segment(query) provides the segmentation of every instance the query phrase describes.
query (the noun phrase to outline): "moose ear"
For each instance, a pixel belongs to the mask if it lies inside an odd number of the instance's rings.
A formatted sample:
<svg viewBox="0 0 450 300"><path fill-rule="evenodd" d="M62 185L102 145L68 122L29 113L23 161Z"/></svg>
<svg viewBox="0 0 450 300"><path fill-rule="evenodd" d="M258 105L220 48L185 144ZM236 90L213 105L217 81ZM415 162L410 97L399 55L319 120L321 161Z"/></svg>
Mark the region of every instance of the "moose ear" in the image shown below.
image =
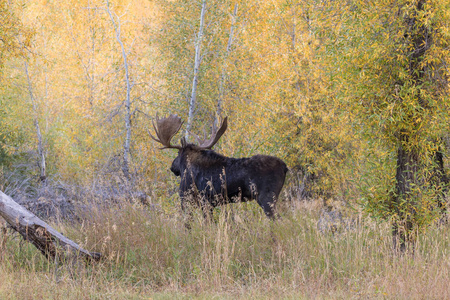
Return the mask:
<svg viewBox="0 0 450 300"><path fill-rule="evenodd" d="M180 140L182 148L184 148L187 144L185 137L182 137L184 138L180 138L182 139Z"/></svg>

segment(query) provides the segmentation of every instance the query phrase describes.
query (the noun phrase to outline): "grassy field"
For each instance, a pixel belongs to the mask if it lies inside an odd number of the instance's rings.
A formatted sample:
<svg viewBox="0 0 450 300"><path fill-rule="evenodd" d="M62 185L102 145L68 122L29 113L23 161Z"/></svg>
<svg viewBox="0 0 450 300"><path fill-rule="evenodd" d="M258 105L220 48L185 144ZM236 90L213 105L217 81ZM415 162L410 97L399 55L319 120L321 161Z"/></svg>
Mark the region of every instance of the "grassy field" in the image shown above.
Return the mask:
<svg viewBox="0 0 450 300"><path fill-rule="evenodd" d="M30 245L14 234L9 234L2 244L0 268L0 299L233 299L237 298L258 299L450 299L450 264L449 225L434 227L421 235L414 254L398 255L392 251L389 225L365 219L335 234L318 232L319 202L306 202L284 209L282 220L270 222L253 203L234 205L232 211L225 209L216 213L215 222L205 225L200 216L195 215L191 230L186 230L181 216L143 208L139 205L125 204L115 208L97 210L90 213L81 224L53 224L62 232L88 249L101 252L105 260L94 265L70 264L56 268Z"/></svg>

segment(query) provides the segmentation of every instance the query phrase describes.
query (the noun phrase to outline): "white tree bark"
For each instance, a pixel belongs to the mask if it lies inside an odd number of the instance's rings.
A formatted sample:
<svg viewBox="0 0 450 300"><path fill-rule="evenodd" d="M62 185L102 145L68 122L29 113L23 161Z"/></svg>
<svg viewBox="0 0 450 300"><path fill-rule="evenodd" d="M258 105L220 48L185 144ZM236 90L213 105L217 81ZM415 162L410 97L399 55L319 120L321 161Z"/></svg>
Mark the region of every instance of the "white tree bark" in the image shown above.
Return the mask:
<svg viewBox="0 0 450 300"><path fill-rule="evenodd" d="M230 32L228 41L222 70L219 85L219 95L217 105L217 112L215 120L215 125L217 129L220 125L219 123L223 108L222 109L223 104L224 86L226 82L227 78L228 57L231 51L231 47L233 42L235 25L238 8L238 4L236 2L234 9L232 17L232 23L230 28Z"/></svg>
<svg viewBox="0 0 450 300"><path fill-rule="evenodd" d="M58 258L58 261L82 257L88 260L98 260L102 257L100 253L90 252L82 248L77 244L60 233L45 222L17 203L10 197L0 191L0 214L10 226L22 235L24 239L30 242L47 257L52 258Z"/></svg>
<svg viewBox="0 0 450 300"><path fill-rule="evenodd" d="M126 91L125 108L125 118L124 116L126 131L124 144L123 155L123 164L122 169L124 174L127 179L129 179L129 163L130 155L131 133L131 86L129 72L129 66L128 62L127 55L124 44L121 37L121 24L120 19L111 12L108 0L107 3L106 10L109 15L113 25L116 39L119 44L121 48L121 52L123 60L123 64L125 72Z"/></svg>
<svg viewBox="0 0 450 300"><path fill-rule="evenodd" d="M185 136L187 141L189 137L189 132L191 128L194 116L195 110L197 90L199 69L201 62L201 47L203 39L204 24L204 20L206 8L206 0L202 0L202 6L201 10L199 31L195 40L195 50L194 67L194 71L191 96L189 106L189 113L186 127L186 131Z"/></svg>
<svg viewBox="0 0 450 300"><path fill-rule="evenodd" d="M38 115L39 117L36 100L33 92L32 85L28 70L28 66L27 62L24 63L25 71L27 79L28 89L30 97L30 100L32 104L34 119L34 123L36 131L38 142L38 152L39 158L38 163L40 171L40 180L45 182L46 176L46 163L45 152L43 144L41 131L40 129Z"/></svg>

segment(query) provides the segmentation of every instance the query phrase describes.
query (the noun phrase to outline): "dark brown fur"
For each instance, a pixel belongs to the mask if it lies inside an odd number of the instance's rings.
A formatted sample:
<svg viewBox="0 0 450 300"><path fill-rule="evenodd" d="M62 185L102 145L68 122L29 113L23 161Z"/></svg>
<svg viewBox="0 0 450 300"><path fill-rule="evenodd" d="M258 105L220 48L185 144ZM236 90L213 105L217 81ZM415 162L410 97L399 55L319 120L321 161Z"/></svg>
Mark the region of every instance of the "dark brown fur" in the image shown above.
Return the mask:
<svg viewBox="0 0 450 300"><path fill-rule="evenodd" d="M207 206L211 209L217 206L233 202L256 200L263 209L266 215L271 218L275 218L275 205L284 183L286 174L288 170L286 164L280 159L276 157L263 155L257 155L247 158L229 158L207 149L200 149L192 144L187 144L180 149L177 157L172 164L171 171L177 176L181 176L181 182L179 191L183 210L189 200L204 207Z"/></svg>

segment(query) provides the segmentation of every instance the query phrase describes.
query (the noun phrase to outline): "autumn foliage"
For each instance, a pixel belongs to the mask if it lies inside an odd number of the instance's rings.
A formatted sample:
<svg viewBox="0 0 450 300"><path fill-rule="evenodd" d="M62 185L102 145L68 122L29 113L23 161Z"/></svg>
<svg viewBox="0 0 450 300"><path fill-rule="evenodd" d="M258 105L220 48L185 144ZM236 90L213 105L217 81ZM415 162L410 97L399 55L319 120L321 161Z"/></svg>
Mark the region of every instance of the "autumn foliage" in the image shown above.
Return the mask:
<svg viewBox="0 0 450 300"><path fill-rule="evenodd" d="M157 114L176 113L192 125L192 132L209 132L212 124L225 115L229 116L229 130L216 147L217 151L229 156L242 157L260 153L277 156L286 161L291 170L285 197L293 201L308 198L320 198L330 208L336 205L348 211L361 208L372 216L409 222L405 230L409 230L412 224L425 227L440 218L440 210L445 204L447 185L448 124L449 28L450 8L447 0L412 1L392 0L332 2L326 1L190 1L186 0L126 1L20 1L12 3L2 0L0 4L2 87L0 91L0 162L3 168L3 177L35 178L40 174L41 156L46 155L46 177L69 184L86 186L104 179L117 183L132 182L133 188L151 195L153 201L166 203L166 199L175 197L175 178L167 171L174 154L160 150L148 134L152 118ZM42 151L38 150L37 123L42 136ZM407 163L399 165L400 158L406 159ZM187 120L191 109L194 118ZM22 167L20 174L13 173Z"/></svg>

